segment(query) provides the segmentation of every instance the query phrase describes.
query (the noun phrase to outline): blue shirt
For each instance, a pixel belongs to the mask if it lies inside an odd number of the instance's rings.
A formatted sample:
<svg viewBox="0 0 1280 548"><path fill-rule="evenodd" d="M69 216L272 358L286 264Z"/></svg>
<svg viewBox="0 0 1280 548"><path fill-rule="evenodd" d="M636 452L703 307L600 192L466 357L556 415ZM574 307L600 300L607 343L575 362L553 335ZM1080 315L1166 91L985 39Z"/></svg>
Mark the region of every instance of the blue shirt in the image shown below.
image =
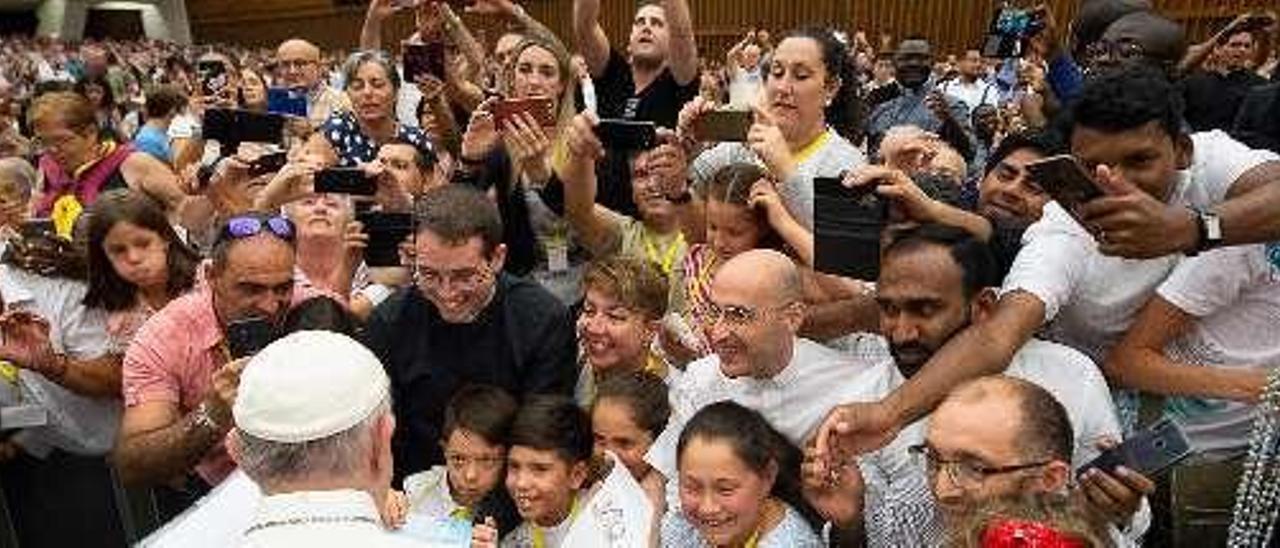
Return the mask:
<svg viewBox="0 0 1280 548"><path fill-rule="evenodd" d="M166 163L170 163L172 159L172 153L167 133L150 125L144 125L135 136L133 142L135 149L145 152Z"/></svg>

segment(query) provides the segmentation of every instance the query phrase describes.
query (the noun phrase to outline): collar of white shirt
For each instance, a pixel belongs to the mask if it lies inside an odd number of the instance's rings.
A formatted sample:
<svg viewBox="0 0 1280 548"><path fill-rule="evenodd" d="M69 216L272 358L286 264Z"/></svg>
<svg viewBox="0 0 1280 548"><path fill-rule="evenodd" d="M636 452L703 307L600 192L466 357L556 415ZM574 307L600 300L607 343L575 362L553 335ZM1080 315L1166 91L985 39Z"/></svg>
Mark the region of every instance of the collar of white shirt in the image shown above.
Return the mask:
<svg viewBox="0 0 1280 548"><path fill-rule="evenodd" d="M343 524L351 527L370 528L380 531L380 515L371 495L367 492L355 490L332 490L328 491L302 491L265 496L261 500L256 515L249 529L289 525L296 523L303 527L314 526L306 521L313 520L321 522L351 521Z"/></svg>

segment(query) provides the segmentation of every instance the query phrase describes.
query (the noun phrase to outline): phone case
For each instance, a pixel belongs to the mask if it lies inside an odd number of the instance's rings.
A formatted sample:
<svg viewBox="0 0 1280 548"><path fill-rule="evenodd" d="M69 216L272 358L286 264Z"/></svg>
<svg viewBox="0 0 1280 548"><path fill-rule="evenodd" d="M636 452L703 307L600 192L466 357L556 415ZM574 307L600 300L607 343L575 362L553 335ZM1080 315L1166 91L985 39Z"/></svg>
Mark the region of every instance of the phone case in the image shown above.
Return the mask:
<svg viewBox="0 0 1280 548"><path fill-rule="evenodd" d="M746 140L748 131L753 122L752 113L748 111L723 110L709 112L699 118L694 128L694 132L699 141L710 142L742 142Z"/></svg>
<svg viewBox="0 0 1280 548"><path fill-rule="evenodd" d="M815 270L828 273L874 282L878 279L880 254L880 239L887 220L887 204L875 193L873 185L853 189L843 186L842 178L814 178L815 195L814 217L815 241Z"/></svg>
<svg viewBox="0 0 1280 548"><path fill-rule="evenodd" d="M316 173L314 183L314 190L318 193L344 194L366 196L373 196L376 192L376 182L367 176L363 170L356 168L331 168L322 170Z"/></svg>
<svg viewBox="0 0 1280 548"><path fill-rule="evenodd" d="M1122 465L1149 477L1155 476L1194 453L1189 441L1180 426L1171 418L1165 417L1141 431L1136 433L1117 446L1104 452L1092 461L1081 467L1079 474L1095 467L1108 472Z"/></svg>
<svg viewBox="0 0 1280 548"><path fill-rule="evenodd" d="M227 348L232 359L238 359L254 355L275 340L278 335L276 328L270 322L263 318L250 318L230 322L225 329Z"/></svg>
<svg viewBox="0 0 1280 548"><path fill-rule="evenodd" d="M424 76L429 75L441 80L445 80L445 53L443 44L437 43L429 43L427 44L404 44L403 50L404 80L409 83L416 83Z"/></svg>
<svg viewBox="0 0 1280 548"><path fill-rule="evenodd" d="M504 126L506 121L519 113L528 112L544 127L554 127L556 123L553 107L553 101L549 98L527 98L497 101L494 105L493 114L496 126L500 129Z"/></svg>
<svg viewBox="0 0 1280 548"><path fill-rule="evenodd" d="M611 119L601 120L596 129L596 133L606 149L625 151L649 150L656 146L656 126L651 122Z"/></svg>
<svg viewBox="0 0 1280 548"><path fill-rule="evenodd" d="M371 267L380 267L401 266L399 250L399 245L411 236L413 229L412 215L405 213L363 212L357 214L357 219L363 226L364 232L369 235L369 240L365 250L365 263Z"/></svg>

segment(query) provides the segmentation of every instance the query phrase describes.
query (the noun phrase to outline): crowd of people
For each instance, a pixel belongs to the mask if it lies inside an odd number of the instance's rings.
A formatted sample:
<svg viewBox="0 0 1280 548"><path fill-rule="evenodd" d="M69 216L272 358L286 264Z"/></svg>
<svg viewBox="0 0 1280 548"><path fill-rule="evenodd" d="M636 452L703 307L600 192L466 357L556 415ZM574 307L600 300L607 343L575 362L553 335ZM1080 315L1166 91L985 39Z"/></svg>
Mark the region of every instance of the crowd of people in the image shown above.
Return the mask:
<svg viewBox="0 0 1280 548"><path fill-rule="evenodd" d="M1084 0L1074 21L1060 21L1049 8L1002 8L983 46L946 55L924 36L880 37L830 28L752 29L719 60L700 52L688 0L639 1L626 43L611 42L601 26L601 0L573 0L572 36L558 36L510 0L474 0L465 9L507 30L483 44L448 2L371 0L353 52L325 52L300 32L274 49L0 37L0 409L0 488L19 546L123 546L148 533L147 545L579 547L1036 546L1276 546L1280 457L1280 76L1275 13L1242 13L1200 44L1145 0ZM388 36L383 24L406 9L416 17L411 36ZM165 525L141 531L137 498Z"/></svg>

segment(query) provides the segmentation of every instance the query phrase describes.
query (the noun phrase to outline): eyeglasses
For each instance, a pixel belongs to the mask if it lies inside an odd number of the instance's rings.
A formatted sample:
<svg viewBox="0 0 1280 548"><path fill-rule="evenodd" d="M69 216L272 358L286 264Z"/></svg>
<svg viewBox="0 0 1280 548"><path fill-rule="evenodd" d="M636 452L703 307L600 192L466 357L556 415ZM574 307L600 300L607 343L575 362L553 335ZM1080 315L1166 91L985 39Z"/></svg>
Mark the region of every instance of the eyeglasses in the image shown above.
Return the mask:
<svg viewBox="0 0 1280 548"><path fill-rule="evenodd" d="M707 302L703 307L703 315L708 326L713 325L722 320L726 323L733 326L744 326L755 322L764 313L785 309L793 303L788 303L780 306L758 310L753 308L741 305L722 305L712 302Z"/></svg>
<svg viewBox="0 0 1280 548"><path fill-rule="evenodd" d="M908 451L915 457L924 461L927 472L930 478L935 478L940 471L945 472L952 483L965 488L978 486L990 476L1001 475L1044 466L1052 462L1051 460L1038 461L1029 463L1003 466L987 466L968 460L944 460L931 448L924 444L909 446Z"/></svg>
<svg viewBox="0 0 1280 548"><path fill-rule="evenodd" d="M276 67L280 70L299 70L304 69L316 64L316 61L310 60L277 60Z"/></svg>
<svg viewBox="0 0 1280 548"><path fill-rule="evenodd" d="M482 469L489 470L493 470L502 466L505 462L505 458L501 456L470 456L457 453L445 453L445 460L448 467L458 469L464 468L473 464Z"/></svg>
<svg viewBox="0 0 1280 548"><path fill-rule="evenodd" d="M1126 61L1144 58L1146 53L1141 44L1129 41L1119 41L1102 40L1086 45L1084 58L1094 63L1104 60Z"/></svg>
<svg viewBox="0 0 1280 548"><path fill-rule="evenodd" d="M447 271L440 271L419 265L415 266L415 275L417 282L422 288L437 293L448 287L456 288L461 291L468 292L477 290L493 276L493 272L487 265L476 268L465 268Z"/></svg>
<svg viewBox="0 0 1280 548"><path fill-rule="evenodd" d="M276 216L243 215L231 218L227 221L219 235L219 241L245 239L259 234L266 231L283 240L290 242L294 241L295 231L293 223L284 217Z"/></svg>

